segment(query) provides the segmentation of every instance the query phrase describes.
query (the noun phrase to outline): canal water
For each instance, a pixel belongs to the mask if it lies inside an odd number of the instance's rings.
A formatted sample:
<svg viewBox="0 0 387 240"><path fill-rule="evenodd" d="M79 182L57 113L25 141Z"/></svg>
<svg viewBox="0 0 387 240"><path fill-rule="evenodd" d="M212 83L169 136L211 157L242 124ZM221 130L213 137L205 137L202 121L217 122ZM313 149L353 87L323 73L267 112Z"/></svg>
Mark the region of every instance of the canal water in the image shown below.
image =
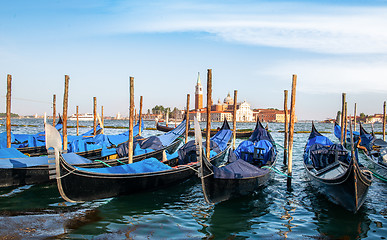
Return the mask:
<svg viewBox="0 0 387 240"><path fill-rule="evenodd" d="M151 192L74 204L65 202L60 196L55 185L32 185L9 189L0 189L0 239L163 239L387 239L387 184L375 178L369 190L366 201L358 213L353 214L327 201L323 196L316 194L309 184L303 169L302 159L303 148L310 133L301 133L311 129L311 123L296 123L295 130L294 145L292 191L286 191L286 177L277 173L268 186L250 196L211 205L205 202L198 179L191 179L177 185ZM14 120L13 132L24 133L35 133L43 130L42 120ZM283 125L270 123L269 127L276 142L283 147ZM317 123L316 128L334 141L333 124ZM276 167L285 174L286 168L283 164L283 149L278 146L278 159ZM105 126L128 126L127 121L105 121ZM255 128L253 123L238 123L237 128ZM109 134L116 134L126 130L107 128L105 132ZM145 130L144 135L149 136L161 133L155 130ZM154 127L154 122L146 122L146 127ZM217 128L221 123L213 123L211 128ZM360 162L365 163L366 157L361 155ZM75 129L70 127L69 134L75 134ZM82 122L81 124L91 126L92 122ZM4 125L1 125L0 132L6 131ZM376 125L375 130L380 132L381 126ZM89 128L81 128L80 133L85 132ZM238 144L243 140L238 139ZM364 126L370 130L370 126Z"/></svg>

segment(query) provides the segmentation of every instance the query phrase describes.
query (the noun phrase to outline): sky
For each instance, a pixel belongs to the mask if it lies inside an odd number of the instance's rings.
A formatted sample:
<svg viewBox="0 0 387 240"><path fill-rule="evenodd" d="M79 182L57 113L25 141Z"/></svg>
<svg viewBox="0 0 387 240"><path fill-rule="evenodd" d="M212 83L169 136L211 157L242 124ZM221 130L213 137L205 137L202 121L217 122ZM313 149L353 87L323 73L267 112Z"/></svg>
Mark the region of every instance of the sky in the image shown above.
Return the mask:
<svg viewBox="0 0 387 240"><path fill-rule="evenodd" d="M289 101L293 74L297 74L296 99L296 114L299 120L322 120L335 117L341 106L341 94L346 92L349 114L353 114L354 103L357 103L357 112L369 115L382 112L387 95L387 0L349 1L318 0L314 1L253 1L239 0L205 1L161 0L157 1L59 0L17 0L13 1L0 1L0 85L1 93L0 112L5 112L7 74L12 74L12 112L22 115L52 115L52 98L56 93L58 113L62 111L65 74L70 76L69 93L69 114L73 114L78 105L80 113L93 112L93 97L97 98L98 112L103 105L105 116L114 116L119 112L124 116L128 116L129 98L129 77L134 77L135 104L138 110L140 96L143 96L143 113L157 105L185 109L187 94L191 95L190 107L194 108L194 93L198 72L206 90L207 69L212 69L212 96L215 103L238 89L238 102L246 100L254 108L274 108L283 109L284 90L289 90Z"/></svg>

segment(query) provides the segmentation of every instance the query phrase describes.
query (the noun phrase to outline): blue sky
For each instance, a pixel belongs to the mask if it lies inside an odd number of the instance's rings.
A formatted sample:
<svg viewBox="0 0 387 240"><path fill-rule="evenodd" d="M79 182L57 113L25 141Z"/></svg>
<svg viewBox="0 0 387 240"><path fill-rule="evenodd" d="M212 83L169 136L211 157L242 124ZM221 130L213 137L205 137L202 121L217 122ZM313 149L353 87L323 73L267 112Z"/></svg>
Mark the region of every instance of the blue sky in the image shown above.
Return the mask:
<svg viewBox="0 0 387 240"><path fill-rule="evenodd" d="M135 99L138 106L140 96L144 96L144 111L156 105L184 108L187 94L191 94L191 109L194 105L193 96L198 71L205 84L207 68L213 70L213 100L217 101L237 89L239 101L247 100L253 108L283 108L283 91L291 88L292 73L297 75L296 113L299 119L323 119L334 116L341 107L341 92L347 92L349 112L353 111L354 102L358 104L358 111L366 114L381 113L383 104L387 97L387 1L284 1L91 1L40 1L17 0L0 2L0 75L1 95L0 112L5 112L6 74L12 74L12 111L24 115L51 113L52 94L57 94L57 111L62 111L64 75L70 75L69 102L69 114L73 114L78 104L81 112L92 112L93 96L97 97L98 109L103 105L105 115L115 116L117 112L127 116L129 96L128 92L129 76L135 77Z"/></svg>

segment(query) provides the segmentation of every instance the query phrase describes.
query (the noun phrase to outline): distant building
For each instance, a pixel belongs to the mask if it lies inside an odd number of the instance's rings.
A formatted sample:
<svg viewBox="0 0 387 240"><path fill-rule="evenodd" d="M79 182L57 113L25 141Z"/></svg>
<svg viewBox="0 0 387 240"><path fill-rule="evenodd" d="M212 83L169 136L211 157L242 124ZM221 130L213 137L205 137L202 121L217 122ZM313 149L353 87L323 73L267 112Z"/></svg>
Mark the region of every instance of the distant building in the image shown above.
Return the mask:
<svg viewBox="0 0 387 240"><path fill-rule="evenodd" d="M284 110L272 109L254 109L253 112L254 117L254 121L256 121L258 117L262 122L278 122L282 123L285 122L285 114ZM287 117L288 123L290 119L290 110L288 110ZM297 116L295 116L295 122L297 122Z"/></svg>
<svg viewBox="0 0 387 240"><path fill-rule="evenodd" d="M383 121L383 114L375 114L372 116L368 116L366 120L366 123L382 123Z"/></svg>
<svg viewBox="0 0 387 240"><path fill-rule="evenodd" d="M198 73L198 77L196 86L195 87L195 110L204 108L203 107L203 88L201 84L200 75L200 73Z"/></svg>

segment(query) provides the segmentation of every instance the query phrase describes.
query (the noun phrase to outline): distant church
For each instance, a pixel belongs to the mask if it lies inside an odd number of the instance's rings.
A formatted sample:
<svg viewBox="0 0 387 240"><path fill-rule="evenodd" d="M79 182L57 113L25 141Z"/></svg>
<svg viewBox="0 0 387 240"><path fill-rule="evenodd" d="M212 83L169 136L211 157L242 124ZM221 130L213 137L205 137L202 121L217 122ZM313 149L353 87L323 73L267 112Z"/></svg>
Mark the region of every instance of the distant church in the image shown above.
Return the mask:
<svg viewBox="0 0 387 240"><path fill-rule="evenodd" d="M195 87L195 110L204 108L203 107L203 89L200 78L200 74L198 71L198 76L197 83Z"/></svg>
<svg viewBox="0 0 387 240"><path fill-rule="evenodd" d="M232 121L233 107L234 103L234 99L230 96L229 92L227 96L222 103L219 99L217 104L213 104L211 107L211 121L224 121L225 117L228 121ZM203 107L203 88L200 77L200 72L198 74L197 82L195 88L195 109L192 111L190 111L190 119L194 116L200 121L206 121L206 117L207 113L206 111L206 107ZM237 105L236 120L246 122L253 121L253 113L250 109L250 105L245 101L242 103L238 103Z"/></svg>
<svg viewBox="0 0 387 240"><path fill-rule="evenodd" d="M257 118L264 122L284 122L285 118L284 110L268 109L256 109L252 110L250 105L245 99L243 102L237 103L236 120L238 122L253 122L257 120ZM234 100L230 95L229 92L222 102L219 98L216 104L212 104L211 109L211 121L224 121L225 118L228 121L232 121ZM195 88L195 109L190 111L190 119L193 120L194 115L200 121L206 121L206 116L207 114L206 107L203 106L203 88L200 77L200 73L199 72ZM289 119L289 109L287 118Z"/></svg>

